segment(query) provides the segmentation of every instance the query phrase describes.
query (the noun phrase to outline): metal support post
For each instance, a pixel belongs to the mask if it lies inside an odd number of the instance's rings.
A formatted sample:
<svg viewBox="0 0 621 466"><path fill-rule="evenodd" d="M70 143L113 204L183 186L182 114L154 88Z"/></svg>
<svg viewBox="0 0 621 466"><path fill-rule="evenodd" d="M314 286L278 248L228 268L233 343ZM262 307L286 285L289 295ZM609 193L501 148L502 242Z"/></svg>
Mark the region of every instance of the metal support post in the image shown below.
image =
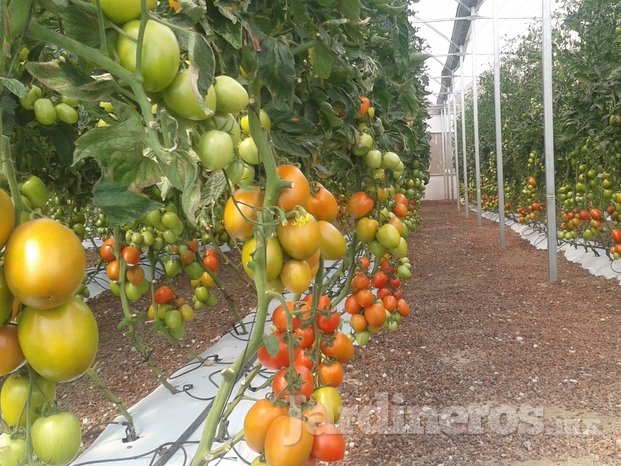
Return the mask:
<svg viewBox="0 0 621 466"><path fill-rule="evenodd" d="M503 160L502 143L501 104L500 79L500 40L498 20L498 6L499 0L493 0L493 19L494 41L494 85L495 107L496 152L496 164L497 172L498 194L499 224L500 232L500 246L505 249L506 246L505 230L504 187Z"/></svg>
<svg viewBox="0 0 621 466"><path fill-rule="evenodd" d="M471 7L471 13L472 19L471 23L472 47L472 83L473 103L474 125L475 166L477 204L478 226L482 226L482 215L481 192L480 161L479 147L480 147L479 137L478 116L478 91L476 59L476 21L475 17L476 11L475 7Z"/></svg>

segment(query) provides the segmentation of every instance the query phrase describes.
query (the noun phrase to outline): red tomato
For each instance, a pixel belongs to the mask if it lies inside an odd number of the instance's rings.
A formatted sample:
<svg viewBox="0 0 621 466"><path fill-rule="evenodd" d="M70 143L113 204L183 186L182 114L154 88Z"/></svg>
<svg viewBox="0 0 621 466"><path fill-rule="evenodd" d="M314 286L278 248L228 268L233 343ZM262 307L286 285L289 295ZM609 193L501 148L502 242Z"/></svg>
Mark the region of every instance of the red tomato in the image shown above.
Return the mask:
<svg viewBox="0 0 621 466"><path fill-rule="evenodd" d="M294 363L295 366L303 366L307 368L312 371L314 366L314 362L311 355L309 353L309 349L305 347L299 354Z"/></svg>
<svg viewBox="0 0 621 466"><path fill-rule="evenodd" d="M336 388L342 383L344 375L344 371L343 366L338 360L328 365L323 362L319 364L319 372L321 376L321 379L325 385L332 386Z"/></svg>
<svg viewBox="0 0 621 466"><path fill-rule="evenodd" d="M261 346L258 351L257 354L259 360L263 366L269 369L275 370L290 366L288 346L283 340L283 334L280 332L274 332L270 335L278 339L280 345L277 353L272 356L268 351L265 345ZM294 347L294 360L298 356L300 349L299 347Z"/></svg>
<svg viewBox="0 0 621 466"><path fill-rule="evenodd" d="M374 208L374 202L364 191L360 191L353 194L350 198L347 203L347 211L352 219L358 219L363 217L369 213Z"/></svg>
<svg viewBox="0 0 621 466"><path fill-rule="evenodd" d="M291 371L293 380L299 379L299 389L292 391L295 393L294 400L300 405L310 398L314 390L314 383L312 374L308 368L304 366L296 366L295 364L293 370ZM283 368L277 373L272 382L272 390L275 395L283 399L288 399L291 392L291 387L288 386L286 375L289 368Z"/></svg>
<svg viewBox="0 0 621 466"><path fill-rule="evenodd" d="M314 325L309 325L304 328L299 328L295 330L294 335L300 338L299 343L300 348L308 348L312 346L315 342L316 337Z"/></svg>
<svg viewBox="0 0 621 466"><path fill-rule="evenodd" d="M327 311L327 314L324 314L326 311L317 313L316 317L317 321L317 325L319 329L324 333L329 334L333 332L338 329L341 320L340 315L336 310L332 309L331 311Z"/></svg>
<svg viewBox="0 0 621 466"><path fill-rule="evenodd" d="M279 332L287 332L286 316L286 312L283 306L279 304L279 306L275 308L272 314L272 322ZM296 330L300 327L301 323L300 319L298 317L292 316L292 330ZM293 302L287 302L288 307L291 312L295 311L295 306Z"/></svg>
<svg viewBox="0 0 621 466"><path fill-rule="evenodd" d="M351 340L343 333L338 331L334 333L334 338L330 344L323 340L320 344L320 348L324 355L336 357L338 361L344 364L350 361L354 354L354 346Z"/></svg>
<svg viewBox="0 0 621 466"><path fill-rule="evenodd" d="M339 461L344 457L345 451L345 442L343 437L335 426L331 424L324 424L315 428L313 432L313 442L312 455L320 461L333 462Z"/></svg>
<svg viewBox="0 0 621 466"><path fill-rule="evenodd" d="M129 247L124 248L121 254L122 259L128 264L126 265L132 266L137 265L140 259L140 251L136 248L132 246L127 246Z"/></svg>
<svg viewBox="0 0 621 466"><path fill-rule="evenodd" d="M315 187L316 191L314 195L311 195L306 207L307 211L318 219L333 223L336 220L338 212L338 204L333 194L328 190L319 182L315 182Z"/></svg>
<svg viewBox="0 0 621 466"><path fill-rule="evenodd" d="M165 285L157 289L154 295L154 300L156 304L166 304L170 302L174 297L175 293L172 289Z"/></svg>
<svg viewBox="0 0 621 466"><path fill-rule="evenodd" d="M114 242L115 244L114 238L109 238L104 241L100 248L100 255L103 260L109 262L115 260L116 258L114 255Z"/></svg>

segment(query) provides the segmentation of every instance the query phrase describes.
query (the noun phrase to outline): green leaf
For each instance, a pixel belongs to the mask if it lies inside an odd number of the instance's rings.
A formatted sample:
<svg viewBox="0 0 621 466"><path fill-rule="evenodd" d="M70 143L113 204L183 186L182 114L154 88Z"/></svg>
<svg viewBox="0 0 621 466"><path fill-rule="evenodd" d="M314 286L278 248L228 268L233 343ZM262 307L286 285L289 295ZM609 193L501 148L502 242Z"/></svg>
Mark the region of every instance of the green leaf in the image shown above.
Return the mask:
<svg viewBox="0 0 621 466"><path fill-rule="evenodd" d="M74 155L74 164L83 159L89 157L96 159L99 163L105 167L110 166L114 157L127 157L133 155L138 155L142 156L143 148L144 129L141 120L137 114L116 125L108 127L102 127L94 128L82 135L76 142L76 149Z"/></svg>
<svg viewBox="0 0 621 466"><path fill-rule="evenodd" d="M334 56L323 44L322 45L309 49L309 55L313 69L318 76L323 79L328 79L330 76L334 62Z"/></svg>
<svg viewBox="0 0 621 466"><path fill-rule="evenodd" d="M234 23L228 19L223 17L220 15L215 15L212 19L212 25L213 31L223 37L234 49L239 50L242 46L242 27L241 22Z"/></svg>
<svg viewBox="0 0 621 466"><path fill-rule="evenodd" d="M196 3L192 0L178 0L181 8L180 8L179 12L191 18L193 23L198 22L206 14L206 9L203 2L196 2Z"/></svg>
<svg viewBox="0 0 621 466"><path fill-rule="evenodd" d="M274 335L265 335L263 339L266 349L271 356L276 356L276 354L278 354L280 347L280 340Z"/></svg>
<svg viewBox="0 0 621 466"><path fill-rule="evenodd" d="M196 211L200 203L200 187L199 170L195 161L186 150L179 149L174 152L173 162L170 164L161 164L162 173L170 181L171 185L182 193L182 208L188 220L194 224Z"/></svg>
<svg viewBox="0 0 621 466"><path fill-rule="evenodd" d="M62 17L66 35L71 38L84 44L94 48L99 48L100 44L100 37L98 33L99 29L99 23L96 17L86 12L82 9L74 6L70 6L64 10Z"/></svg>
<svg viewBox="0 0 621 466"><path fill-rule="evenodd" d="M295 67L294 58L288 44L283 40L266 36L261 43L261 49L258 55L259 71L258 76L268 88L271 92L275 108L285 108L289 99L292 95L294 89Z"/></svg>
<svg viewBox="0 0 621 466"><path fill-rule="evenodd" d="M360 0L338 0L338 10L341 15L346 18L353 22L359 21L360 5Z"/></svg>
<svg viewBox="0 0 621 466"><path fill-rule="evenodd" d="M280 132L276 131L272 131L272 135L274 146L278 149L285 152L290 155L294 156L309 157L319 152L317 148L320 142L318 139L310 135L305 135L295 136L289 133Z"/></svg>
<svg viewBox="0 0 621 466"><path fill-rule="evenodd" d="M11 43L23 33L29 18L33 0L12 0L8 5L6 13L8 16L8 42ZM5 27L5 23L1 26ZM4 33L0 36L4 37Z"/></svg>
<svg viewBox="0 0 621 466"><path fill-rule="evenodd" d="M8 78L0 77L3 85L11 92L18 97L22 99L28 98L27 97L28 92L26 88L19 80L12 78Z"/></svg>
<svg viewBox="0 0 621 466"><path fill-rule="evenodd" d="M9 94L3 94L0 101L0 105L2 112L2 131L4 135L11 136L13 133L15 125L15 109L18 105L15 99L11 98Z"/></svg>
<svg viewBox="0 0 621 466"><path fill-rule="evenodd" d="M198 101L205 112L213 113L213 109L210 109L205 103L205 98L209 88L214 82L215 59L213 51L210 46L205 37L199 34L190 34L188 41L188 45L190 65L189 71L193 88L196 84L195 94L200 97Z"/></svg>
<svg viewBox="0 0 621 466"><path fill-rule="evenodd" d="M57 123L53 129L50 129L47 135L50 141L54 146L62 162L68 167L72 166L73 155L75 148L74 142L77 136L78 132L76 127L63 123Z"/></svg>
<svg viewBox="0 0 621 466"><path fill-rule="evenodd" d="M90 101L109 100L111 95L121 89L113 79L101 79L95 80L68 64L56 60L44 63L38 62L27 62L25 66L32 76L36 78L46 86L58 92L63 95L81 100Z"/></svg>
<svg viewBox="0 0 621 466"><path fill-rule="evenodd" d="M106 216L108 221L111 226L117 226L126 224L134 220L139 220L148 213L163 206L162 204L127 190L123 184L115 182L99 181L93 186L93 205L101 209Z"/></svg>

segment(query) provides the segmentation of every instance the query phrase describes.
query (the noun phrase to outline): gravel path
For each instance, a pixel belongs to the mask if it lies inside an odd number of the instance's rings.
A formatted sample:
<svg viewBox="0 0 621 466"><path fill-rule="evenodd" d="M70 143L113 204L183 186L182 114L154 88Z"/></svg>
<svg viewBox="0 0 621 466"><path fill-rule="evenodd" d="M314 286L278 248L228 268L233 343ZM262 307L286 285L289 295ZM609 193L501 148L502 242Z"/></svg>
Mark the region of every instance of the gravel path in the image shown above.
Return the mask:
<svg viewBox="0 0 621 466"><path fill-rule="evenodd" d="M547 251L538 251L507 228L507 249L500 249L497 223L484 220L479 228L475 212L468 220L447 202L423 203L421 212L424 222L409 239L409 256L413 265L413 279L403 284L403 293L413 311L394 334L383 330L364 348L358 348L355 361L349 365L342 388L345 410L341 423L349 448L342 465L518 465L539 466L556 465L621 465L621 399L619 377L621 369L619 302L621 291L617 282L596 277L559 255L559 282L548 283Z"/></svg>

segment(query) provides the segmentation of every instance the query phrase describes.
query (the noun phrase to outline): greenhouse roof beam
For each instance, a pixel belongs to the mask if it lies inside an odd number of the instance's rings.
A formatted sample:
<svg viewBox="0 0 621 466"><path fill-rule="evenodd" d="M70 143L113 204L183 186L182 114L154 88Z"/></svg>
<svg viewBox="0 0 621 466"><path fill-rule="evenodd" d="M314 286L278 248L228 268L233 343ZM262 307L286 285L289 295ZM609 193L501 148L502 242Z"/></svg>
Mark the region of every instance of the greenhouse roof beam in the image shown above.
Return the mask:
<svg viewBox="0 0 621 466"><path fill-rule="evenodd" d="M455 71L459 66L461 52L465 52L465 47L469 41L472 22L475 18L472 12L477 12L485 0L456 0L458 3L452 35L450 42L447 59L442 72L442 86L441 91L445 91L452 87L452 78ZM444 104L446 101L446 94L441 94L438 100L438 104ZM460 20L461 17L466 20Z"/></svg>

